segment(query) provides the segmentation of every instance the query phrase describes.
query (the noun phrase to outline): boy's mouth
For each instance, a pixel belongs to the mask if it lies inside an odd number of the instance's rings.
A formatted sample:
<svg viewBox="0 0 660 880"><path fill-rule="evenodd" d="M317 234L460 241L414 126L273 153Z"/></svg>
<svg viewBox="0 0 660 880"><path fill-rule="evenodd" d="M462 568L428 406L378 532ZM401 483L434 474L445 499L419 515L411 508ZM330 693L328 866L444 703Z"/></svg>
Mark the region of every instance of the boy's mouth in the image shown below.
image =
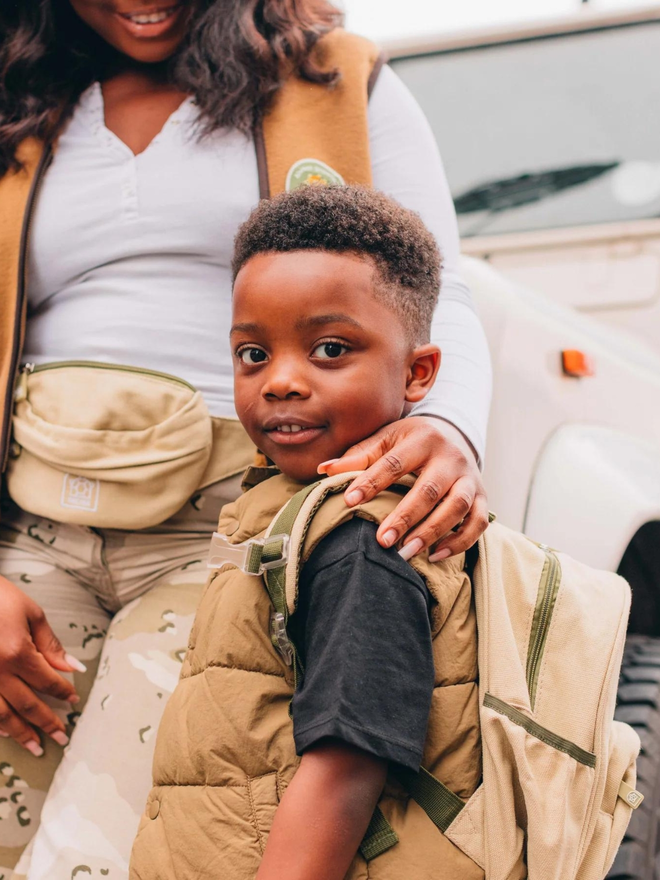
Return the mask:
<svg viewBox="0 0 660 880"><path fill-rule="evenodd" d="M301 421L287 420L277 420L271 419L264 426L263 430L273 442L283 445L294 445L306 443L316 438L325 430L325 426L315 425Z"/></svg>

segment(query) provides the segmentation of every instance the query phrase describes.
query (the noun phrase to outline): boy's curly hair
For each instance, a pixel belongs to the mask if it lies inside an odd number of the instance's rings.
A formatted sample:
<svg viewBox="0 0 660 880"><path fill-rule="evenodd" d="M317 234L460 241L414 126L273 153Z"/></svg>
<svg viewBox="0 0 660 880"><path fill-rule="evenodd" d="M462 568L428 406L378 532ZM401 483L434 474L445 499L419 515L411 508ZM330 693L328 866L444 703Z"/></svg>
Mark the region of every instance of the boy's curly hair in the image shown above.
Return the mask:
<svg viewBox="0 0 660 880"><path fill-rule="evenodd" d="M400 316L412 345L429 342L430 327L440 288L441 256L435 240L418 215L380 192L366 187L309 185L261 202L236 234L232 267L234 280L244 264L257 254L315 249L370 257L378 274L373 292Z"/></svg>

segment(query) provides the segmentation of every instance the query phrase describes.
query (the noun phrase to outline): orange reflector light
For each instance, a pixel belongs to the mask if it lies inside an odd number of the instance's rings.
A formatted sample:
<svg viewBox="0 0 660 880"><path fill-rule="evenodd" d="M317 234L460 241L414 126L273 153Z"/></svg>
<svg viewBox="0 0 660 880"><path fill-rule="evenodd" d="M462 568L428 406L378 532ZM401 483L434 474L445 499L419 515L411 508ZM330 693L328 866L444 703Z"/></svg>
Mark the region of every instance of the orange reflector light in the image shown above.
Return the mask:
<svg viewBox="0 0 660 880"><path fill-rule="evenodd" d="M573 377L586 377L595 375L594 365L592 359L582 351L576 350L562 350L562 367L565 375Z"/></svg>

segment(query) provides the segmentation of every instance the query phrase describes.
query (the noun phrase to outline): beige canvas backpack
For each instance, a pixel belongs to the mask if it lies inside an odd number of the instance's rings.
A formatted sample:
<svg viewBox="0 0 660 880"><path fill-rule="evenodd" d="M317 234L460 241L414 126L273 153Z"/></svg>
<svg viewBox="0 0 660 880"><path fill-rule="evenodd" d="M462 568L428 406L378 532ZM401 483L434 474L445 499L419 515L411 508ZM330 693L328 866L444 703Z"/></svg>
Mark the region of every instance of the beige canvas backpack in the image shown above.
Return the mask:
<svg viewBox="0 0 660 880"><path fill-rule="evenodd" d="M472 573L478 629L480 715L483 753L483 783L466 804L426 771L399 777L409 793L448 838L483 869L488 880L600 880L607 874L634 810L643 799L635 789L639 738L632 728L613 719L630 603L628 583L613 573L596 571L494 522L480 539ZM273 521L264 540L229 546L216 534L209 563L231 561L253 574L263 573L274 608L272 637L274 645L296 665L295 647L287 640L286 625L296 606L301 551L310 522L328 494L342 491L356 474L344 474L317 482L295 495ZM396 843L396 837L377 809L365 842L373 857ZM412 477L400 481L403 489L412 486Z"/></svg>

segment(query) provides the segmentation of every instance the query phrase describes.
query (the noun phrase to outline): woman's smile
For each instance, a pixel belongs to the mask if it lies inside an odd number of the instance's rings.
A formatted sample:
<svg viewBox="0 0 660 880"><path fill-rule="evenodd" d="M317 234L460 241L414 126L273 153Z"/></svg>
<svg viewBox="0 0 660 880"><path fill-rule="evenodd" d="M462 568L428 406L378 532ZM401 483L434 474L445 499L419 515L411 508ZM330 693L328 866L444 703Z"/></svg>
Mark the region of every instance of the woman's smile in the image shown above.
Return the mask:
<svg viewBox="0 0 660 880"><path fill-rule="evenodd" d="M137 62L150 64L163 62L172 57L185 39L191 7L191 0L153 0L147 3L136 0L70 0L71 6L83 21L114 49Z"/></svg>
<svg viewBox="0 0 660 880"><path fill-rule="evenodd" d="M114 13L132 37L142 38L158 38L164 36L170 28L175 27L185 7L183 3L170 4L166 6L152 6L140 9L134 12L120 12Z"/></svg>

